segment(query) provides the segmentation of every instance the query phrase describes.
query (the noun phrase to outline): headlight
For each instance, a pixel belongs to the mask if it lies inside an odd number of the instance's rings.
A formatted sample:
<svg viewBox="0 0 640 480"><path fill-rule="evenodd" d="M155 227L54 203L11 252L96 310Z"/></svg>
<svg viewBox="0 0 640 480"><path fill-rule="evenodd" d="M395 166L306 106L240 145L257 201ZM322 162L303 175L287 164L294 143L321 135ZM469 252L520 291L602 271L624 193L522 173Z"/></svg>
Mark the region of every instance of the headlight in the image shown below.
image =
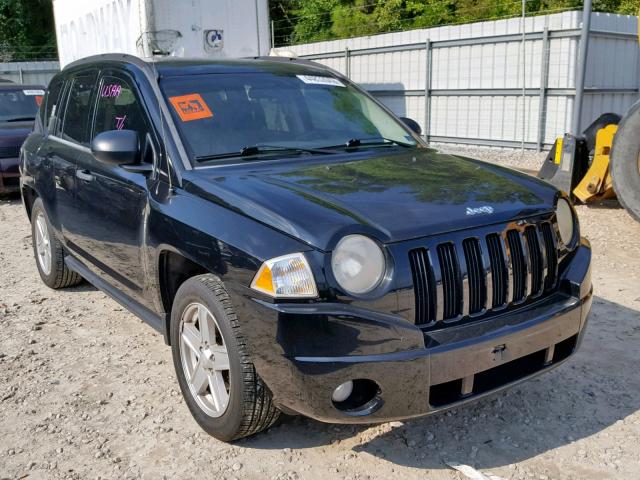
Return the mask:
<svg viewBox="0 0 640 480"><path fill-rule="evenodd" d="M348 235L341 239L333 252L331 262L332 270L335 278L339 284L346 292L354 294L363 294L371 291L381 282L385 274L386 268L385 257L380 247L370 238L360 235Z"/></svg>
<svg viewBox="0 0 640 480"><path fill-rule="evenodd" d="M561 241L566 246L570 246L574 236L574 228L575 223L571 207L567 200L560 198L557 203L556 208L556 217Z"/></svg>
<svg viewBox="0 0 640 480"><path fill-rule="evenodd" d="M251 288L276 298L313 298L318 296L316 285L313 275L305 256L301 253L294 253L265 261L256 274L251 284Z"/></svg>

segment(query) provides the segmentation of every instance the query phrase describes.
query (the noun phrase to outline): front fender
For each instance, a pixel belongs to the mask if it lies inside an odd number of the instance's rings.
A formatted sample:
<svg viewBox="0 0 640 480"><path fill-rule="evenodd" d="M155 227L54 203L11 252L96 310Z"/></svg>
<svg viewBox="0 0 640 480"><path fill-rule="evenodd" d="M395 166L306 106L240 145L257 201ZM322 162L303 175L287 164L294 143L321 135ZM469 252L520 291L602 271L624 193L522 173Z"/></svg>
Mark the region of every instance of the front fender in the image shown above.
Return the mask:
<svg viewBox="0 0 640 480"><path fill-rule="evenodd" d="M161 200L152 199L148 218L146 247L150 278L150 285L160 285L160 259L163 252L170 251L181 255L221 278L233 298L234 293L246 289L264 260L286 254L311 250L309 246L228 208L193 195L181 189L177 189ZM154 302L162 312L162 302L159 293Z"/></svg>

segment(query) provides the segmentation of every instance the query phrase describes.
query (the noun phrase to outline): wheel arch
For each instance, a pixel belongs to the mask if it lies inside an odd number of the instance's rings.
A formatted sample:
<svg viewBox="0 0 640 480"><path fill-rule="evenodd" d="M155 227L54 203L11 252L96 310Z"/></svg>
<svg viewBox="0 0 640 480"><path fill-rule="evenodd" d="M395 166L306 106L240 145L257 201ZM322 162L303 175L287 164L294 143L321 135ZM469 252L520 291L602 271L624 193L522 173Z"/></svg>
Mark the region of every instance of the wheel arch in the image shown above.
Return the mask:
<svg viewBox="0 0 640 480"><path fill-rule="evenodd" d="M172 306L177 292L181 285L187 280L195 276L203 274L212 274L219 276L221 272L206 266L203 262L197 260L185 253L173 247L168 246L164 246L159 250L157 263L158 273L158 281L159 295L162 308L167 314L165 317L165 332L169 332ZM169 335L165 335L166 344L170 344Z"/></svg>
<svg viewBox="0 0 640 480"><path fill-rule="evenodd" d="M39 196L37 192L33 187L29 185L23 184L21 189L21 193L23 204L25 208L28 218L31 219L31 215L34 202Z"/></svg>

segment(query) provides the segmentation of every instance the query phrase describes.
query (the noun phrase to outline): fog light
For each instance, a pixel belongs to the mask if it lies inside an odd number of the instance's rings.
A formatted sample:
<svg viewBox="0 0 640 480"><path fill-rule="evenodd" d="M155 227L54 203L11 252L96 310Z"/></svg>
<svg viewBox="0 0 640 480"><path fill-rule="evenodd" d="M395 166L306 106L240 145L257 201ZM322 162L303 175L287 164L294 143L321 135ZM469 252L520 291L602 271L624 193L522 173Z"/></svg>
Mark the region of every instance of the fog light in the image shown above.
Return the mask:
<svg viewBox="0 0 640 480"><path fill-rule="evenodd" d="M337 403L343 402L350 396L353 391L353 381L350 380L338 386L334 391L332 395L332 400Z"/></svg>

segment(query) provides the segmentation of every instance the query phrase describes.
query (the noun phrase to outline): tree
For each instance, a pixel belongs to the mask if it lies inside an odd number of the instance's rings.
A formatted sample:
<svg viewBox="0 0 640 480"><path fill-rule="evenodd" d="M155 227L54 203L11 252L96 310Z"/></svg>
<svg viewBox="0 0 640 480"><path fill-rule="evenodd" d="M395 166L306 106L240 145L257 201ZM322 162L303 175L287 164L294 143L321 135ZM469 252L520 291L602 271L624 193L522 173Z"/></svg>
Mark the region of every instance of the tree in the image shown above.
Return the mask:
<svg viewBox="0 0 640 480"><path fill-rule="evenodd" d="M5 61L50 58L56 58L55 30L53 18L52 3L47 0L0 0L0 57Z"/></svg>
<svg viewBox="0 0 640 480"><path fill-rule="evenodd" d="M290 0L286 1L272 2L290 10L290 23L286 24L292 35L283 37L294 43L299 43L374 34L385 32L494 19L517 16L521 14L521 2L517 0ZM565 10L582 8L582 0L526 0L526 15L534 15ZM637 15L640 8L640 0L593 0L593 11L621 13ZM277 28L276 38L283 38Z"/></svg>
<svg viewBox="0 0 640 480"><path fill-rule="evenodd" d="M640 12L640 0L622 0L618 8L618 12L623 14L632 15L638 15Z"/></svg>
<svg viewBox="0 0 640 480"><path fill-rule="evenodd" d="M333 11L341 5L340 0L297 0L297 8L293 10L294 24L292 39L295 43L314 41L325 40L331 37L331 33L332 15Z"/></svg>

